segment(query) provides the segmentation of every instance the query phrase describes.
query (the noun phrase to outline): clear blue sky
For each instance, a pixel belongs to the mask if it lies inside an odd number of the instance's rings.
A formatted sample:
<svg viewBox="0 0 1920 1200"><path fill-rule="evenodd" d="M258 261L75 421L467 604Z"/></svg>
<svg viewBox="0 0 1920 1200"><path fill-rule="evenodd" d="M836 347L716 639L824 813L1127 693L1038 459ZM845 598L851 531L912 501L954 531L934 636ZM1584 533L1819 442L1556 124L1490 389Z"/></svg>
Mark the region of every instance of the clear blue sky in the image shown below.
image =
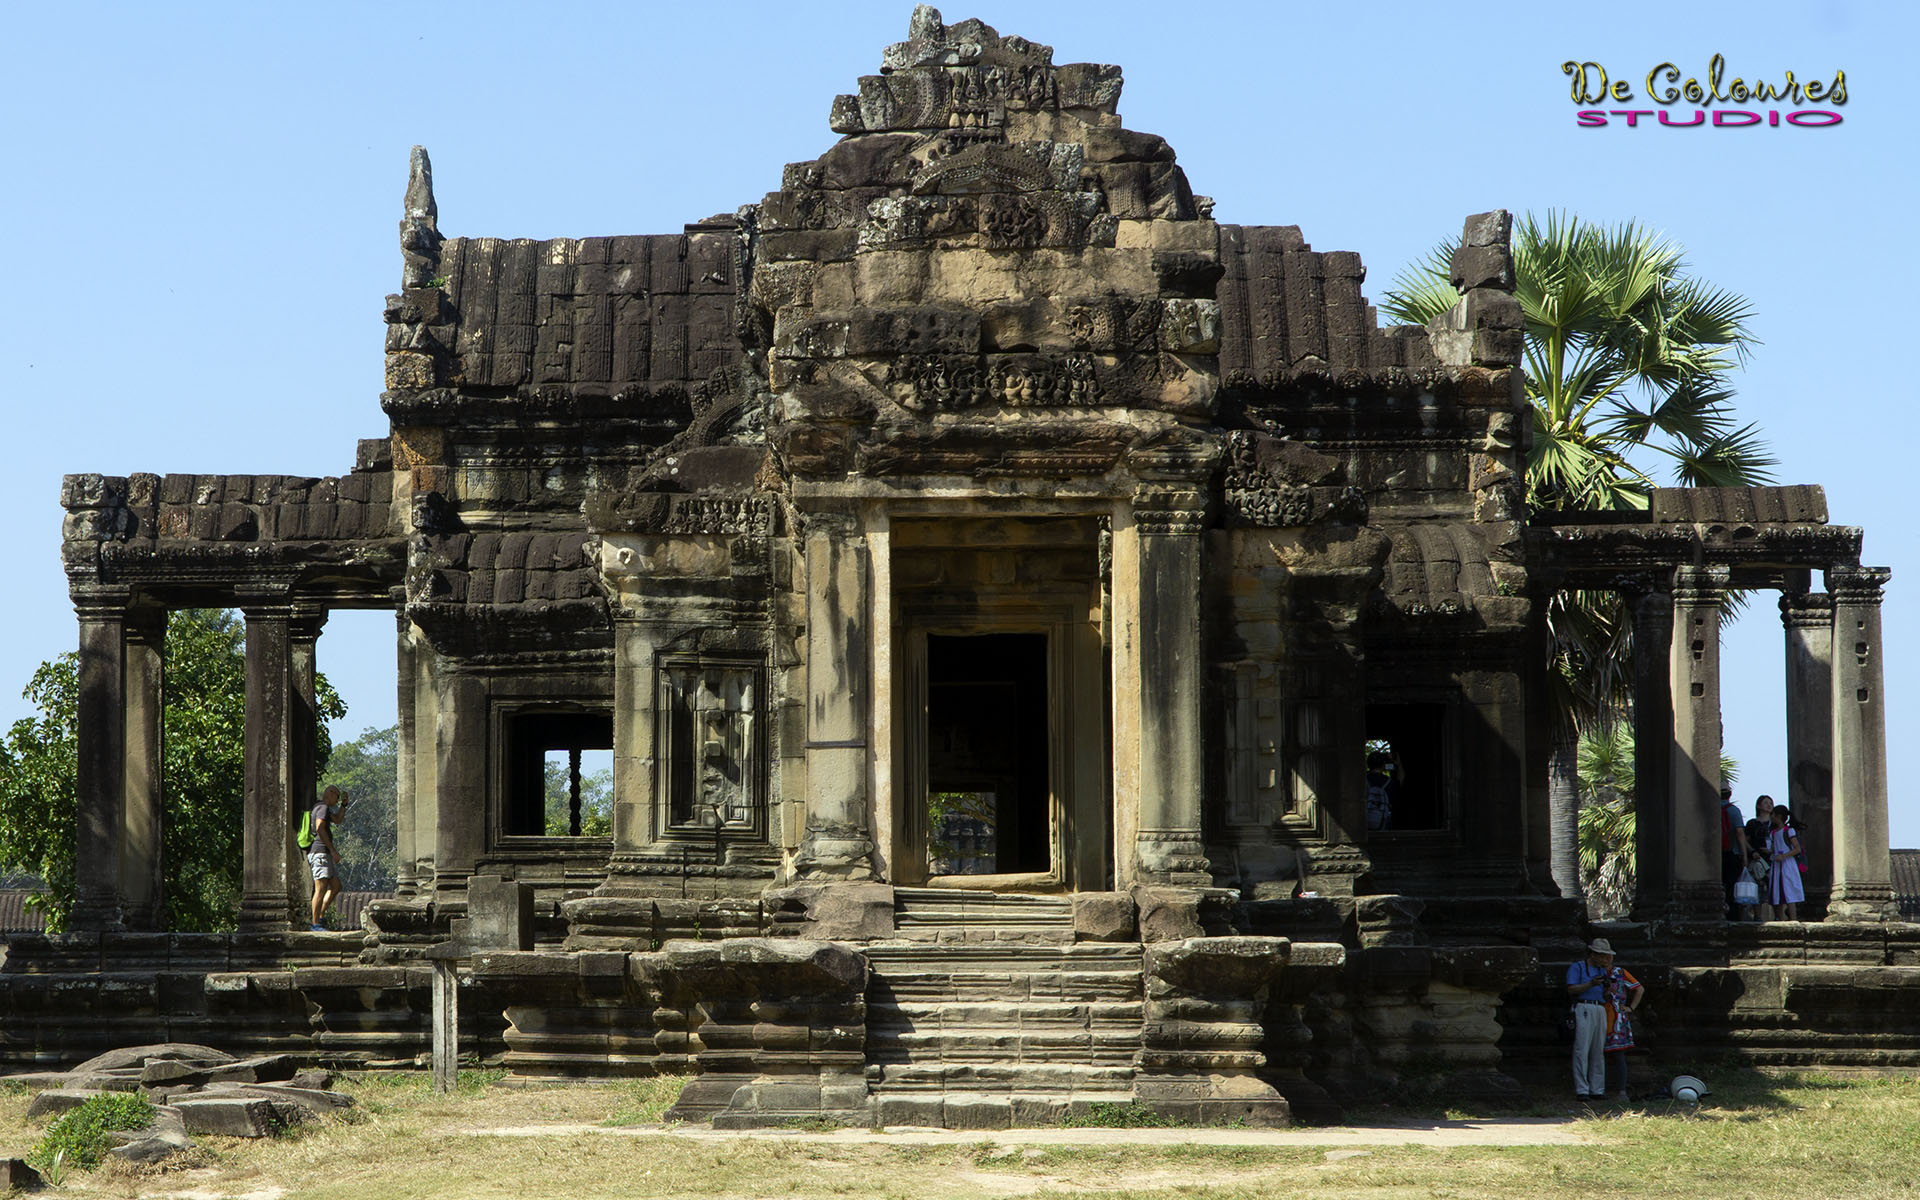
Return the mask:
<svg viewBox="0 0 1920 1200"><path fill-rule="evenodd" d="M381 436L382 300L400 281L397 232L409 145L430 148L445 233L543 237L660 232L755 200L779 184L782 163L813 158L832 143L828 106L906 32L910 3L536 4L12 5L0 106L10 186L0 190L0 227L14 240L0 312L0 391L8 418L0 496L12 530L0 622L0 723L26 714L18 693L39 661L75 643L58 553L60 476L68 471L343 473L360 437ZM1739 381L1738 408L1770 434L1782 482L1824 483L1836 522L1867 525L1866 561L1895 569L1885 611L1894 844L1920 846L1920 801L1914 797L1920 566L1907 490L1917 438L1914 372L1886 358L1910 343L1899 295L1919 278L1911 53L1920 29L1913 5L1843 3L1464 7L1422 4L1003 4L944 9L1056 47L1056 60L1122 64L1126 124L1167 137L1223 222L1299 224L1315 249L1360 251L1371 297L1470 212L1564 208L1601 222L1636 218L1684 242L1699 274L1753 299L1762 346ZM1578 129L1561 62L1596 60L1641 96L1645 73L1663 60L1703 79L1716 52L1732 76L1848 80L1843 124L1830 128ZM1725 726L1744 796L1784 789L1780 625L1764 600L1728 633ZM344 734L393 720L392 619L341 613L321 642L322 665L351 705Z"/></svg>

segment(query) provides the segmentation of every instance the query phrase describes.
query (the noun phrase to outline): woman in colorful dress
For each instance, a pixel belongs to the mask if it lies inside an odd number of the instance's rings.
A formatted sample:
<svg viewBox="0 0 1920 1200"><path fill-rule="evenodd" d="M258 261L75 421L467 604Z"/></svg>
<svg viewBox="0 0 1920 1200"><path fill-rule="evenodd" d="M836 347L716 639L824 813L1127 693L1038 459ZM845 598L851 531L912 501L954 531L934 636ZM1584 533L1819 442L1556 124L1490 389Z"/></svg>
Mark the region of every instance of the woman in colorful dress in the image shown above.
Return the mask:
<svg viewBox="0 0 1920 1200"><path fill-rule="evenodd" d="M1804 890L1798 860L1802 853L1801 843L1790 823L1790 812L1786 805L1776 805L1772 811L1768 845L1771 863L1770 884L1771 903L1782 920L1797 921L1797 905L1804 901Z"/></svg>
<svg viewBox="0 0 1920 1200"><path fill-rule="evenodd" d="M1635 1046L1632 1016L1645 995L1643 985L1625 968L1613 968L1608 971L1603 991L1607 1017L1607 1030L1603 1044L1609 1076L1617 1074L1616 1099L1625 1103L1628 1099L1628 1068L1626 1052Z"/></svg>

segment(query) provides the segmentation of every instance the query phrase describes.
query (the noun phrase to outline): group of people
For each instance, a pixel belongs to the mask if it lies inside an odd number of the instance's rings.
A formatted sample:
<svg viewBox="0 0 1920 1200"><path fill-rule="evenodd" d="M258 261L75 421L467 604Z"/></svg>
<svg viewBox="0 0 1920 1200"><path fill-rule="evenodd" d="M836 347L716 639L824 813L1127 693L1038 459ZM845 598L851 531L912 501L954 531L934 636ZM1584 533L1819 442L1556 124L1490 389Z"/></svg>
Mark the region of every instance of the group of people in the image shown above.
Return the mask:
<svg viewBox="0 0 1920 1200"><path fill-rule="evenodd" d="M1576 1101L1597 1102L1609 1096L1608 1075L1610 1066L1618 1081L1611 1094L1626 1102L1628 1070L1626 1052L1635 1046L1633 1015L1646 995L1643 985L1629 972L1614 965L1614 950L1605 938L1592 941L1586 957L1571 964L1566 975L1567 992L1572 1002L1573 1042L1572 1068Z"/></svg>
<svg viewBox="0 0 1920 1200"><path fill-rule="evenodd" d="M1805 899L1806 854L1790 810L1764 794L1755 800L1756 818L1745 821L1728 788L1721 789L1721 847L1729 920L1798 920L1798 907ZM1586 956L1569 965L1564 982L1572 1005L1573 1054L1572 1063L1575 1097L1580 1102L1601 1101L1610 1095L1627 1100L1627 1051L1635 1046L1633 1015L1646 995L1643 985L1629 972L1614 965L1614 950L1604 937L1588 944ZM1610 1092L1608 1073L1618 1078ZM1750 889L1738 887L1744 881L1755 886Z"/></svg>
<svg viewBox="0 0 1920 1200"><path fill-rule="evenodd" d="M1804 848L1788 807L1763 794L1755 800L1756 818L1745 822L1729 788L1721 788L1721 837L1723 882L1726 892L1729 920L1798 920L1798 906L1805 901L1804 875L1807 870ZM1753 885L1748 897L1741 896L1743 880Z"/></svg>

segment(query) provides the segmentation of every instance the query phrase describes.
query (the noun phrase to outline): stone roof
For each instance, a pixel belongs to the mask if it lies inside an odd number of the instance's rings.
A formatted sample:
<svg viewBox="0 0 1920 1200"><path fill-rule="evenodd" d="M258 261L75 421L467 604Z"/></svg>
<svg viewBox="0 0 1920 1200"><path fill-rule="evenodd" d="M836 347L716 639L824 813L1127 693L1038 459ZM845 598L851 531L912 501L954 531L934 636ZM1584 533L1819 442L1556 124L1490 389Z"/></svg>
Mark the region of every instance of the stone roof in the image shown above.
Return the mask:
<svg viewBox="0 0 1920 1200"><path fill-rule="evenodd" d="M441 246L442 320L428 323L436 343L446 349L434 384L472 389L513 389L556 385L611 396L633 387L691 386L741 355L732 315L739 276L735 229L731 218L721 218L678 234L551 239L452 238Z"/></svg>
<svg viewBox="0 0 1920 1200"><path fill-rule="evenodd" d="M38 889L0 888L0 934L13 933L43 933L46 926L45 916L39 909L27 907L26 900L38 894Z"/></svg>
<svg viewBox="0 0 1920 1200"><path fill-rule="evenodd" d="M1890 851L1891 863L1891 882L1901 920L1920 923L1920 849L1894 849Z"/></svg>

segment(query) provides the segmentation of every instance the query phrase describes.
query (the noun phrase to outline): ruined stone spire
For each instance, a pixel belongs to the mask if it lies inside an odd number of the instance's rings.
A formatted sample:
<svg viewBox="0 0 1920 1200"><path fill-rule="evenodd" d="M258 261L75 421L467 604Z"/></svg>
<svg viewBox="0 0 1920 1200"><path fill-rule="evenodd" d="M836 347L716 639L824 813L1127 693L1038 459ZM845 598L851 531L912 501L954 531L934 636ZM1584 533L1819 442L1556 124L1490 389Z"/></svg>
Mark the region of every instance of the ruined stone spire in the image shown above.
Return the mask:
<svg viewBox="0 0 1920 1200"><path fill-rule="evenodd" d="M437 207L433 193L431 161L424 147L416 145L411 150L409 175L400 230L404 267L403 286L410 288L424 285L437 276L441 236L437 228Z"/></svg>

